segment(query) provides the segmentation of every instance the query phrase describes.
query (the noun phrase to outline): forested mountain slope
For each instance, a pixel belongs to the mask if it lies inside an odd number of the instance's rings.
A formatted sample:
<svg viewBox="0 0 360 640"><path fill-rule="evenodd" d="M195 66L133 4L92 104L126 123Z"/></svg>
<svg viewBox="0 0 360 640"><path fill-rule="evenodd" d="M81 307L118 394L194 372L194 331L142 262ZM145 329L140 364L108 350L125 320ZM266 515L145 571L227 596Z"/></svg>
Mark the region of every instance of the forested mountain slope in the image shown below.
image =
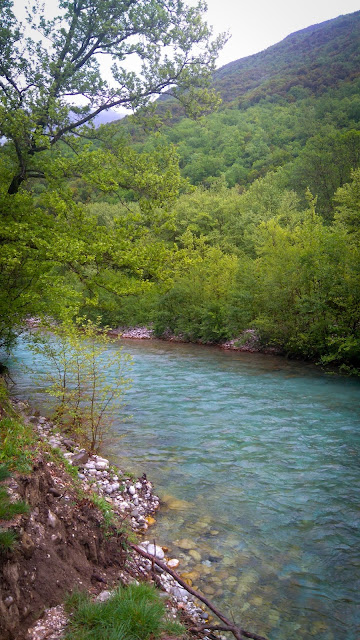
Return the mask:
<svg viewBox="0 0 360 640"><path fill-rule="evenodd" d="M214 75L214 85L221 94L224 103L235 101L241 106L254 104L264 97L285 96L292 101L301 95L312 94L318 95L330 87L336 87L342 82L351 80L360 76L360 11L315 25L289 35L284 40L262 52L232 62L218 69Z"/></svg>
<svg viewBox="0 0 360 640"><path fill-rule="evenodd" d="M359 122L360 118L360 11L307 28L290 35L281 42L258 54L232 62L217 70L214 75L214 86L221 94L223 102L218 112L196 121L180 116L181 112L173 101L162 100L160 114L171 106L172 117L163 131L168 141L177 144L182 174L195 185L210 186L215 179L222 177L228 187L245 187L268 172L281 169L285 185L294 189L302 200L307 187L318 197L318 209L327 217L331 217L333 209L332 197L336 190L349 180L351 170L358 165L360 158ZM129 127L134 140L144 140L141 128ZM148 150L152 148L153 138L147 135L144 148Z"/></svg>
<svg viewBox="0 0 360 640"><path fill-rule="evenodd" d="M174 243L181 260L172 264L171 283L161 285L155 298L151 295L125 301L120 314L124 322L154 320L158 335L169 330L190 340L219 342L247 328L255 328L263 344L275 345L289 354L358 367L360 360L359 236L360 92L360 11L297 32L266 51L229 64L215 72L214 83L224 100L218 111L196 121L181 116L170 101L162 101L161 116L169 106L173 115L161 129L151 134L132 124L126 125L138 150L151 154L172 142L178 154L181 173L196 189L181 195L166 214L155 217L148 223L165 242Z"/></svg>

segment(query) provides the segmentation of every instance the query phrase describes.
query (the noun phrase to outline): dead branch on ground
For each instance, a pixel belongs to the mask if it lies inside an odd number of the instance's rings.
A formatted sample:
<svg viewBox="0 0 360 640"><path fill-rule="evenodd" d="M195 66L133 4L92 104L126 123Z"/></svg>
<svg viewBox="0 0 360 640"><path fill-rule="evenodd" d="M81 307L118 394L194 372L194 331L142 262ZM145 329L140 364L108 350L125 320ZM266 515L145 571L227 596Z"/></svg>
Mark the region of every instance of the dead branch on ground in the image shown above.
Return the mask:
<svg viewBox="0 0 360 640"><path fill-rule="evenodd" d="M253 640L268 640L264 637L247 631L234 624L227 618L203 595L191 587L174 571L164 563L145 551L140 547L134 543L130 543L130 547L139 554L151 561L152 566L155 564L171 576L185 589L192 595L205 604L215 615L220 620L224 623L225 627L212 627L206 624L202 627L192 629L195 631L201 631L207 629L228 631L232 633L236 640L244 640L244 638L249 638Z"/></svg>

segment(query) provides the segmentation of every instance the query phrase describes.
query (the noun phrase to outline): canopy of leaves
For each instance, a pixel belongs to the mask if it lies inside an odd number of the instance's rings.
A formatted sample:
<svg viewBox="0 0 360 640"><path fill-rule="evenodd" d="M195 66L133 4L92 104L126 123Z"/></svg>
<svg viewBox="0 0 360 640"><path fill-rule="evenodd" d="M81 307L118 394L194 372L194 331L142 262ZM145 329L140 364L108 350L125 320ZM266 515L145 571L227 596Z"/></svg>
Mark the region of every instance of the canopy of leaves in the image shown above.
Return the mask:
<svg viewBox="0 0 360 640"><path fill-rule="evenodd" d="M12 142L13 152L16 156L17 170L9 186L9 193L15 193L24 180L43 175L43 167L36 159L37 155L69 136L104 110L120 106L134 110L147 105L154 96L158 96L166 89L179 98L187 92L192 94L192 100L201 99L194 88L203 90L209 83L216 55L224 40L223 35L212 40L211 29L202 21L203 1L190 8L180 0L118 0L58 0L58 13L55 18L48 19L44 7L38 0L28 9L27 30L15 20L10 0L2 2L2 17L0 33L0 134ZM105 78L100 62L104 57L111 79Z"/></svg>

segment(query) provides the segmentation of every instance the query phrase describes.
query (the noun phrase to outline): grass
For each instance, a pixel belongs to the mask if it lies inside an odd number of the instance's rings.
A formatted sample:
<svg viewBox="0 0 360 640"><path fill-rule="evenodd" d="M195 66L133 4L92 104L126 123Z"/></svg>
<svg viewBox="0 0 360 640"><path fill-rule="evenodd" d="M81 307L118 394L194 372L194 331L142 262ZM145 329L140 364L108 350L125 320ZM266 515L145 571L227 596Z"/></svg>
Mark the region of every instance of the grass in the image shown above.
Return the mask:
<svg viewBox="0 0 360 640"><path fill-rule="evenodd" d="M33 461L36 457L38 450L38 442L34 433L30 425L25 424L20 418L14 417L5 417L0 420L0 462L5 463L12 471L27 472L31 470Z"/></svg>
<svg viewBox="0 0 360 640"><path fill-rule="evenodd" d="M67 609L73 613L70 619L68 632L64 640L156 640L165 632L170 633L180 639L186 637L184 627L177 622L169 621L165 606L155 588L149 584L141 583L118 588L109 600L104 603L92 602L87 594L75 593L68 598Z"/></svg>
<svg viewBox="0 0 360 640"><path fill-rule="evenodd" d="M17 537L15 532L9 530L5 531L0 530L0 553L1 553L5 551L10 550L13 548L16 541Z"/></svg>
<svg viewBox="0 0 360 640"><path fill-rule="evenodd" d="M96 493L91 493L88 497L91 501L101 512L103 516L103 526L106 532L111 530L110 529L117 524L112 506L102 497L97 495Z"/></svg>
<svg viewBox="0 0 360 640"><path fill-rule="evenodd" d="M23 419L17 415L10 401L8 391L4 379L0 377L0 463L5 464L10 471L17 471L26 473L31 471L34 460L38 453L38 439L33 429L32 425L24 423Z"/></svg>
<svg viewBox="0 0 360 640"><path fill-rule="evenodd" d="M31 426L24 424L23 420L15 413L10 401L7 388L4 381L0 376L0 463L5 464L10 471L28 472L31 470L33 461L37 453L37 439Z"/></svg>

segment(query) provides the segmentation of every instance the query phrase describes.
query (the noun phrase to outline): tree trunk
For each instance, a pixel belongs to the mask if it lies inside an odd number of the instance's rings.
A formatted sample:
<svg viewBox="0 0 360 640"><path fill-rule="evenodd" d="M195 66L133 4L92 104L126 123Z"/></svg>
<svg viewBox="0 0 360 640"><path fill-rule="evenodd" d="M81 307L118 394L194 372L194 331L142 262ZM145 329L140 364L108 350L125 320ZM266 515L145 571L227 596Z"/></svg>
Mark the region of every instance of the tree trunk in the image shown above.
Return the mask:
<svg viewBox="0 0 360 640"><path fill-rule="evenodd" d="M18 174L13 178L11 183L8 189L8 193L9 195L13 195L17 193L19 189L20 186L25 179L25 175L21 173L22 174Z"/></svg>

